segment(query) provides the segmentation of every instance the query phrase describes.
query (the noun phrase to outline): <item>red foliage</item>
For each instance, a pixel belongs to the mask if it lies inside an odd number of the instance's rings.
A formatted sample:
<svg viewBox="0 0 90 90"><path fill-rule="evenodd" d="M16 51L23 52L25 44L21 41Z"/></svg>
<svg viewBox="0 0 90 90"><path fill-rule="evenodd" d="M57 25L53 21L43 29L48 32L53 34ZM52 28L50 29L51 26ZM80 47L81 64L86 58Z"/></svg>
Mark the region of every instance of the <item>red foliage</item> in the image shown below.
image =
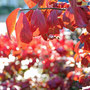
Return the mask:
<svg viewBox="0 0 90 90"><path fill-rule="evenodd" d="M47 26L45 20L45 19L41 11L37 9L37 11L36 9L32 15L31 22L31 29L33 32L38 28L39 28L40 34L44 34L48 32Z"/></svg>
<svg viewBox="0 0 90 90"><path fill-rule="evenodd" d="M41 86L50 90L58 89L65 90L69 90L73 89L73 85L75 87L74 89L76 90L81 89L83 85L84 86L90 85L90 76L83 68L79 68L78 64L82 63L81 64L82 67L89 67L90 65L90 14L89 10L90 6L82 6L83 1L84 2L88 2L85 0L83 0L79 2L76 0L69 0L70 4L59 2L60 3L56 2L59 0L24 0L25 2L31 10L30 10L26 13L21 12L17 22L16 21L19 10L20 11L25 10L19 8L15 9L8 17L6 21L8 33L9 37L7 36L0 36L0 56L5 57L9 57L9 56L13 51L13 56L15 56L15 61L19 60L19 62L16 66L16 64L11 62L10 65L5 68L3 74L0 74L0 78L2 78L3 83L4 81L4 77L7 77L5 73L9 72L10 76L15 80L15 75L13 74L19 73L21 69L21 61L27 59L31 59L31 61L27 66L27 68L31 68L37 61L37 59L42 63L43 73L47 74L51 78L43 85L41 81L36 87L38 87L40 83L42 85ZM66 40L63 29L62 31L60 30L64 28L67 28L74 32L77 28L85 28L87 31L85 33L81 34L79 38L80 40L76 45L74 49L74 45L73 41ZM20 85L21 88L26 89L24 88L30 89L29 85L32 83L32 80L26 80L26 81L22 83L18 83L14 81L13 85ZM12 37L12 41L9 40L10 35L11 35L14 29L15 29L17 42L16 43L15 38ZM73 48L75 52L76 53L74 57L75 61L72 61L68 60L69 57L69 60L71 56L73 56ZM12 84L11 86L8 84L12 81L5 83L6 87L9 85L12 89ZM67 66L67 63L74 64L73 68L72 66ZM36 4L38 8L31 8L35 6L36 6ZM18 45L19 46L19 50L17 50ZM61 32L61 37L60 35Z"/></svg>
<svg viewBox="0 0 90 90"><path fill-rule="evenodd" d="M30 42L32 39L32 31L30 30L30 26L25 14L23 13L21 13L19 18L16 24L15 30L16 32L17 41L19 46L21 47L25 47L26 45L26 44L30 43ZM20 25L22 26L19 26Z"/></svg>
<svg viewBox="0 0 90 90"><path fill-rule="evenodd" d="M26 4L27 4L29 8L31 8L35 6L37 5L35 4L41 5L39 6L43 5L43 4L45 0L24 0Z"/></svg>

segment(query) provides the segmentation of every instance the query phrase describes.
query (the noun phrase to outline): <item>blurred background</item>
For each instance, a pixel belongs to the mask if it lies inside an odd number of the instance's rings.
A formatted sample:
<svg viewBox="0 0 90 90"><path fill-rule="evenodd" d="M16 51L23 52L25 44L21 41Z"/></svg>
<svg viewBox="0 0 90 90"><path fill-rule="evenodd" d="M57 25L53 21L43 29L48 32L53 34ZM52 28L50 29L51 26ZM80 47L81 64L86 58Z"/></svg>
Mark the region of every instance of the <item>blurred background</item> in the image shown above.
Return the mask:
<svg viewBox="0 0 90 90"><path fill-rule="evenodd" d="M81 73L81 69L84 73L88 74L89 71L90 73L90 68L81 68L81 64L82 63L77 63L75 62L73 57L75 52L74 51L74 47L78 40L78 36L79 36L81 32L81 28L79 31L79 27L73 34L69 29L64 28L64 29L60 31L60 35L58 36L61 38L56 37L56 39L48 41L49 42L44 41L41 37L35 38L31 45L32 46L27 47L26 50L20 50L18 47L16 39L13 36L12 41L11 41L6 34L7 30L6 25L6 20L8 16L14 9L19 7L24 8L28 8L25 3L24 0L0 0L0 46L1 44L0 49L0 90L47 90L46 88L52 88L48 90L54 90L53 88L57 88L57 90L78 90L82 88L82 85L78 82L76 81L78 80ZM74 70L75 66L76 67L76 63L78 67L77 70L78 71L77 74ZM68 3L68 0L57 0L59 1ZM88 83L90 79L87 80L87 85L90 84ZM72 81L74 77L75 81ZM36 89L31 89L34 88ZM45 89L40 89L43 88ZM65 88L67 89L62 89Z"/></svg>
<svg viewBox="0 0 90 90"><path fill-rule="evenodd" d="M0 14L7 14L11 12L11 11L17 7L24 7L25 3L24 4L24 0L0 0Z"/></svg>
<svg viewBox="0 0 90 90"><path fill-rule="evenodd" d="M0 34L5 34L7 30L6 29L6 24L5 23L6 19L11 11L12 11L16 8L19 7L23 7L21 8L25 7L25 5L24 0L0 0ZM2 29L3 29L3 30L2 31Z"/></svg>

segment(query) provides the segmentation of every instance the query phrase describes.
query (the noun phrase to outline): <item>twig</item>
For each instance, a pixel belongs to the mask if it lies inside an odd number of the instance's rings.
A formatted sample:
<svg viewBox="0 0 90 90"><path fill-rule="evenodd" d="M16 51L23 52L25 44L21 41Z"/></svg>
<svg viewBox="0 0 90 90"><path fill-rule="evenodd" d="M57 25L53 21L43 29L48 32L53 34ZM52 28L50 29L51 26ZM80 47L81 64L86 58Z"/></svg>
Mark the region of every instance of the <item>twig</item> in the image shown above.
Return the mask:
<svg viewBox="0 0 90 90"><path fill-rule="evenodd" d="M66 8L30 8L28 9L21 9L20 11L30 10L34 10L39 9L40 10L49 9L60 10L64 10L65 12Z"/></svg>

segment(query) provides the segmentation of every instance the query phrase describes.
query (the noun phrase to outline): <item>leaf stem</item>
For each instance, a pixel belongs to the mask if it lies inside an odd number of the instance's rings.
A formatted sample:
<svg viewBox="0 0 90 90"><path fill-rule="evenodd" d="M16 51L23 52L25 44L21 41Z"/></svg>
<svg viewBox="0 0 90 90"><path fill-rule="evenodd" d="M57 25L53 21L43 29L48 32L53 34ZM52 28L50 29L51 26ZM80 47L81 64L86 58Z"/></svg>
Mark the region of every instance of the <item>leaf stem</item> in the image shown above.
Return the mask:
<svg viewBox="0 0 90 90"><path fill-rule="evenodd" d="M30 8L28 9L21 9L20 11L30 10L34 10L39 9L39 10L50 9L60 10L64 10L65 12L66 8Z"/></svg>

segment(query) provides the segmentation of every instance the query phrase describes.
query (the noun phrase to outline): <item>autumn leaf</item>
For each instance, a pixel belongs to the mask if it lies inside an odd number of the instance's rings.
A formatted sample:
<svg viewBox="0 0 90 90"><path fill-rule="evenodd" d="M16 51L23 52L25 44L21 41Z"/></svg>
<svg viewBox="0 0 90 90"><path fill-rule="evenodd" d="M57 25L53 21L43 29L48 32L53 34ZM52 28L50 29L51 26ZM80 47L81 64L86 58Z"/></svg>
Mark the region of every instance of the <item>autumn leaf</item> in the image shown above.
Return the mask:
<svg viewBox="0 0 90 90"><path fill-rule="evenodd" d="M33 31L33 37L41 35L40 34L39 28L38 27L35 31L34 33Z"/></svg>
<svg viewBox="0 0 90 90"><path fill-rule="evenodd" d="M56 10L53 10L49 15L47 19L47 23L49 27L51 27L56 26L59 22L57 18L57 14Z"/></svg>
<svg viewBox="0 0 90 90"><path fill-rule="evenodd" d="M89 33L90 33L90 22L88 23L86 28Z"/></svg>
<svg viewBox="0 0 90 90"><path fill-rule="evenodd" d="M6 21L7 29L9 37L10 37L10 36L14 30L15 29L16 21L17 16L20 9L21 8L19 8L15 9L15 10L11 12Z"/></svg>
<svg viewBox="0 0 90 90"><path fill-rule="evenodd" d="M31 18L34 11L32 10L29 11L25 14L29 22L30 25L31 23ZM33 32L33 37L36 36L40 35L40 33L39 29L35 29L37 30L35 32L31 31ZM32 29L31 28L31 30L32 30Z"/></svg>
<svg viewBox="0 0 90 90"><path fill-rule="evenodd" d="M33 12L33 10L29 10L26 14L26 16L29 22L31 23L31 19Z"/></svg>
<svg viewBox="0 0 90 90"><path fill-rule="evenodd" d="M49 4L52 4L57 2L59 0L47 0Z"/></svg>
<svg viewBox="0 0 90 90"><path fill-rule="evenodd" d="M31 20L31 29L33 32L36 31L37 28L39 28L40 34L44 34L48 32L47 26L46 23L44 16L41 11L37 9L37 11L36 9L32 15Z"/></svg>
<svg viewBox="0 0 90 90"><path fill-rule="evenodd" d="M77 7L77 3L76 0L69 0L72 8L73 10L74 15L75 19L75 21L78 27L82 27L80 28L86 27L86 26L88 22L86 15L86 14L82 8L81 7Z"/></svg>
<svg viewBox="0 0 90 90"><path fill-rule="evenodd" d="M77 54L78 53L80 45L80 40L75 46L74 50Z"/></svg>
<svg viewBox="0 0 90 90"><path fill-rule="evenodd" d="M60 8L68 8L69 6L69 4L65 2L58 2L58 5L56 5Z"/></svg>
<svg viewBox="0 0 90 90"><path fill-rule="evenodd" d="M86 16L89 22L90 19L90 6L83 6L82 8L86 14Z"/></svg>
<svg viewBox="0 0 90 90"><path fill-rule="evenodd" d="M74 15L73 10L70 6L64 13L61 17L62 20L66 28L71 29L69 30L74 31L77 26L76 27L75 19Z"/></svg>
<svg viewBox="0 0 90 90"><path fill-rule="evenodd" d="M74 15L75 15L76 24L80 27L83 28L81 27L86 27L88 22L88 20L84 11L84 10L78 7L76 10ZM83 15L82 16L82 14L83 14Z"/></svg>
<svg viewBox="0 0 90 90"><path fill-rule="evenodd" d="M41 6L45 7L46 5L46 1L48 0L24 0L24 2L29 6L27 7L31 8L35 6L38 4L40 8L40 6Z"/></svg>
<svg viewBox="0 0 90 90"><path fill-rule="evenodd" d="M83 57L81 61L82 65L86 66L87 67L90 62L90 55L88 53L87 55Z"/></svg>
<svg viewBox="0 0 90 90"><path fill-rule="evenodd" d="M30 26L25 14L22 12L20 15L20 16L16 24L15 30L16 32L16 36L19 47L25 48L23 47L25 46L30 43L30 42L32 39L32 33L30 29Z"/></svg>
<svg viewBox="0 0 90 90"><path fill-rule="evenodd" d="M84 50L90 51L90 33L86 34L83 34L79 37L82 44L83 42L84 44Z"/></svg>
<svg viewBox="0 0 90 90"><path fill-rule="evenodd" d="M43 11L42 12L44 16L46 20L49 15L51 11L51 9L48 9Z"/></svg>
<svg viewBox="0 0 90 90"><path fill-rule="evenodd" d="M41 0L24 0L24 1L28 6L30 8L35 7L33 6L37 6L35 5Z"/></svg>

